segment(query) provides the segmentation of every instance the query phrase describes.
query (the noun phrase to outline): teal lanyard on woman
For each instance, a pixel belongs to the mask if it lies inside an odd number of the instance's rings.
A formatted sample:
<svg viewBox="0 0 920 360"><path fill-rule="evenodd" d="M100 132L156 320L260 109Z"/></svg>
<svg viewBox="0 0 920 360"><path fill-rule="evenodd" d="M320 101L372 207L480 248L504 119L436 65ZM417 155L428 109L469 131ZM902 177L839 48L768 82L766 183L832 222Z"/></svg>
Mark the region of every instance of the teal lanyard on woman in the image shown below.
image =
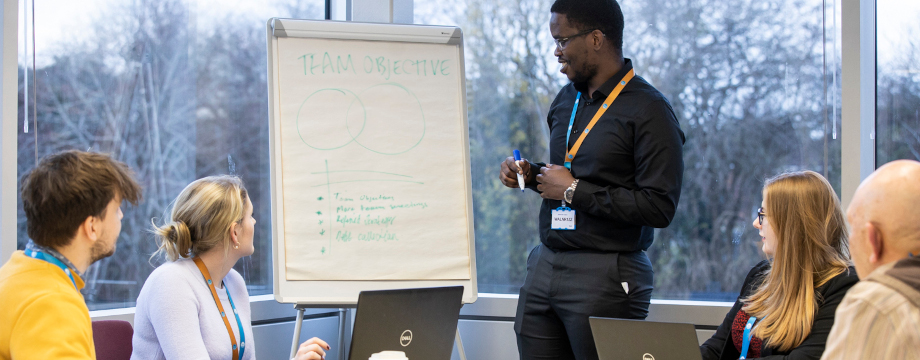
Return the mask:
<svg viewBox="0 0 920 360"><path fill-rule="evenodd" d="M224 285L229 301L237 322L239 331L240 339L240 350L238 358L240 360L242 360L245 349L245 335L242 323L234 304L231 296L228 289L227 289L226 285Z"/></svg>
<svg viewBox="0 0 920 360"><path fill-rule="evenodd" d="M741 353L739 360L745 360L749 349L751 338L751 331L757 319L757 318L752 316L749 319L745 327L743 335L743 339Z"/></svg>
<svg viewBox="0 0 920 360"><path fill-rule="evenodd" d="M239 348L237 345L234 334L225 313L207 268L200 257L194 257L194 261L205 279L217 307L228 332L229 337L231 341L233 357L238 360L242 360L245 349L245 333L240 318L230 295L229 290L226 286L224 286L230 303L237 322L240 338Z"/></svg>
<svg viewBox="0 0 920 360"><path fill-rule="evenodd" d="M30 250L24 250L26 256L45 261L54 265L62 269L64 272L70 279L76 290L80 292L75 283L75 280L71 271L70 268L61 261L53 256L44 253L40 251Z"/></svg>

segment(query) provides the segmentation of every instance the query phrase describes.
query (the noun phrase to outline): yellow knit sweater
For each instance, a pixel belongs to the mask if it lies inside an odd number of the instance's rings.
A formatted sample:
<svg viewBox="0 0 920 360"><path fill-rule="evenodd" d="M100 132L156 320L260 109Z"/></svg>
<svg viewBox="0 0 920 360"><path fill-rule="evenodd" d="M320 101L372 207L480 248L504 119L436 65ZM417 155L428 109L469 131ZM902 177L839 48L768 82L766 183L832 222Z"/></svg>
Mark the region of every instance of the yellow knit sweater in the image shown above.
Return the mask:
<svg viewBox="0 0 920 360"><path fill-rule="evenodd" d="M95 351L92 334L92 327L88 309L82 296L75 288L69 277L58 267L45 261L28 257L21 251L16 251L6 264L0 267L0 360L17 359L95 359ZM83 288L84 282L77 274L73 274L77 287Z"/></svg>

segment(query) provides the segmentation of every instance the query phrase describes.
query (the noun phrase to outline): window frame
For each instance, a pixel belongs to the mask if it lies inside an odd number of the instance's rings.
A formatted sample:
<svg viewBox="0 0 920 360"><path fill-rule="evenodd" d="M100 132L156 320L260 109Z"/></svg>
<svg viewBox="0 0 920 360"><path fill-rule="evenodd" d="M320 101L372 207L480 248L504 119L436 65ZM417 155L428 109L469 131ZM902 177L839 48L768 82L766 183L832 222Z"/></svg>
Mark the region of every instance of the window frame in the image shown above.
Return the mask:
<svg viewBox="0 0 920 360"><path fill-rule="evenodd" d="M841 65L841 87L842 91L841 102L841 198L844 209L848 206L860 182L875 170L876 152L875 134L876 120L876 0L868 0L842 1L841 37L842 41Z"/></svg>
<svg viewBox="0 0 920 360"><path fill-rule="evenodd" d="M0 160L2 167L0 171L0 264L5 264L16 249L17 228L16 224L17 214L16 206L17 194L17 182L16 175L17 155L18 83L18 31L19 5L18 1L4 1L0 12L2 37L2 46L0 59L0 117Z"/></svg>
<svg viewBox="0 0 920 360"><path fill-rule="evenodd" d="M876 43L876 0L842 1L842 108L841 112L842 174L842 202L847 206L860 182L875 169ZM2 30L2 55L0 59L0 139L0 199L0 265L4 264L16 249L17 157L18 67L18 39L19 1L4 1L0 14ZM732 303L691 301L653 300L650 320L681 321L702 325L718 325L718 319L731 307ZM480 293L478 301L463 308L460 315L468 319L489 319L509 321L515 316L518 295ZM289 304L278 304L270 294L250 297L254 321L277 319L289 320L294 308ZM335 20L352 20L351 9L370 3L372 0L326 0L327 12ZM119 319L133 322L134 308L119 308L90 312L93 319ZM398 5L413 8L413 0L403 0Z"/></svg>

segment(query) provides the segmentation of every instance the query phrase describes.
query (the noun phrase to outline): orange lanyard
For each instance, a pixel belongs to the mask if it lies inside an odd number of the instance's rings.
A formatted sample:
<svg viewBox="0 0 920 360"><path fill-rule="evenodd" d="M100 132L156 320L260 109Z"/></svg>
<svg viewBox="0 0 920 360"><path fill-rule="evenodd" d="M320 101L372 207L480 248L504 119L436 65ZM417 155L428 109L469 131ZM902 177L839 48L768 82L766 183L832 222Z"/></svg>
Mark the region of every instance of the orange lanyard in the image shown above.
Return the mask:
<svg viewBox="0 0 920 360"><path fill-rule="evenodd" d="M245 351L245 336L243 327L236 309L228 290L226 291L239 327L241 339L240 347L238 348L235 337L228 319L225 313L208 270L202 260L197 256L193 259L205 279L208 286L228 332L232 346L232 355L234 360L240 360L242 357L240 350Z"/></svg>
<svg viewBox="0 0 920 360"><path fill-rule="evenodd" d="M607 98L580 136L576 141L571 150L567 151L564 161L564 166L569 169L571 169L571 164L582 143L594 126L609 107L618 96L627 83L635 76L634 69L630 69L628 73L624 76ZM570 122L570 127L567 136L571 133L571 127L574 122L575 114L577 110L578 98L580 98L580 91L576 99L576 105L572 112L572 116ZM568 147L568 140L565 145Z"/></svg>

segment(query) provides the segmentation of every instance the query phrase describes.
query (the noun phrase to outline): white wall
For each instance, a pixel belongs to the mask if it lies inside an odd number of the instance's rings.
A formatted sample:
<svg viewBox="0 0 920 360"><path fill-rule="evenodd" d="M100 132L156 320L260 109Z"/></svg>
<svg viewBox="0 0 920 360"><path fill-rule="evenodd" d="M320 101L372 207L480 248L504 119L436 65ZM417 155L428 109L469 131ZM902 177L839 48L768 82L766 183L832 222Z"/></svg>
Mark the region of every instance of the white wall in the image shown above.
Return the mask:
<svg viewBox="0 0 920 360"><path fill-rule="evenodd" d="M18 0L4 0L0 13L0 29L2 29L2 51L0 51L0 264L4 263L16 249L16 241L17 231L16 226L17 176L16 172L17 146L18 76L17 66L18 36Z"/></svg>

